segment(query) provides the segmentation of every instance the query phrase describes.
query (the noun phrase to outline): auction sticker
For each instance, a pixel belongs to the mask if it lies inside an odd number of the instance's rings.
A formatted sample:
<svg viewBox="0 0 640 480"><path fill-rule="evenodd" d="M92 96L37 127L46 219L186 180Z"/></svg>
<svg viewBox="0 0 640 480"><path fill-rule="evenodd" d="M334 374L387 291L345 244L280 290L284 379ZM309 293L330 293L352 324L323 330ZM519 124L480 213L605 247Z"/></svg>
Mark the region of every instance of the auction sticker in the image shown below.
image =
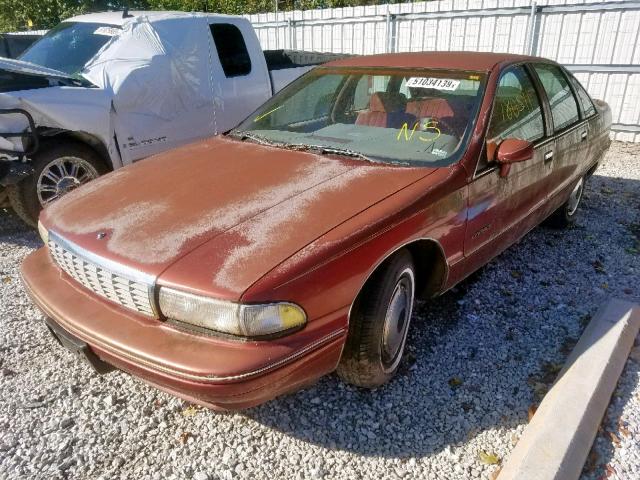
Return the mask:
<svg viewBox="0 0 640 480"><path fill-rule="evenodd" d="M452 79L428 77L412 77L407 80L406 87L421 88L429 88L441 90L453 91L457 89L461 81Z"/></svg>
<svg viewBox="0 0 640 480"><path fill-rule="evenodd" d="M121 31L121 29L116 27L102 26L100 26L95 29L93 33L96 35L110 36L114 36L118 35Z"/></svg>

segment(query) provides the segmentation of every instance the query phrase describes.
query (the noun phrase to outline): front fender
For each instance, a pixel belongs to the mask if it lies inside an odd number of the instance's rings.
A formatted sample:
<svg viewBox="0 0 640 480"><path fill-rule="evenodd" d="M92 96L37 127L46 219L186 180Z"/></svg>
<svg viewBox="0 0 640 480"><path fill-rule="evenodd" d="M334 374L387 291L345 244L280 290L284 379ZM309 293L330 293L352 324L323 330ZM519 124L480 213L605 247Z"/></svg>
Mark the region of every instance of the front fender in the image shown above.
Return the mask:
<svg viewBox="0 0 640 480"><path fill-rule="evenodd" d="M443 168L377 204L327 233L275 268L246 291L242 297L243 302L259 302L279 300L288 300L303 306L310 319L323 316L330 312L350 306L373 271L387 258L400 248L413 242L425 239L436 242L443 251L448 263L452 263L462 256L462 242L465 225L465 198L462 192L466 173L458 166L453 168Z"/></svg>
<svg viewBox="0 0 640 480"><path fill-rule="evenodd" d="M111 146L113 142L113 130L111 112L111 96L107 91L97 88L55 86L53 87L13 92L0 93L0 111L14 110L24 112L0 115L0 149L8 150L25 156L35 153L35 149L25 152L28 148L33 146L33 140L25 143L17 141L21 137L2 135L8 133L23 135L28 131L51 130L74 132L82 132L96 138L105 146ZM13 148L2 148L9 147L8 143L13 144Z"/></svg>

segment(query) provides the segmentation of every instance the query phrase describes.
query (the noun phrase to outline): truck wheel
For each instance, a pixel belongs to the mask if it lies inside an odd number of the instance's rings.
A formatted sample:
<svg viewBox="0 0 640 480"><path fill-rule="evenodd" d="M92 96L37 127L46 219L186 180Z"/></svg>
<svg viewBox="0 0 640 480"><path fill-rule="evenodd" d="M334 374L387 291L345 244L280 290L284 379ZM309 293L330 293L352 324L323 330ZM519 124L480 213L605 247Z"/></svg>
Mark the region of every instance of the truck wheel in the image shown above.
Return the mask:
<svg viewBox="0 0 640 480"><path fill-rule="evenodd" d="M567 228L575 223L576 214L581 201L585 183L585 178L581 177L575 186L566 202L554 212L550 216L545 223L552 228Z"/></svg>
<svg viewBox="0 0 640 480"><path fill-rule="evenodd" d="M398 368L403 353L414 302L415 284L414 269L411 254L406 250L401 250L379 268L369 280L356 300L351 311L348 335L340 363L337 368L337 373L344 381L360 387L372 388L382 385L392 378Z"/></svg>
<svg viewBox="0 0 640 480"><path fill-rule="evenodd" d="M80 185L94 179L108 171L98 155L89 147L79 143L64 143L50 144L31 157L34 173L17 184L9 188L9 197L13 208L20 218L30 225L35 226L41 209L49 203L54 201Z"/></svg>
<svg viewBox="0 0 640 480"><path fill-rule="evenodd" d="M10 205L8 199L8 195L7 191L5 187L0 187L0 208L6 208L10 207Z"/></svg>

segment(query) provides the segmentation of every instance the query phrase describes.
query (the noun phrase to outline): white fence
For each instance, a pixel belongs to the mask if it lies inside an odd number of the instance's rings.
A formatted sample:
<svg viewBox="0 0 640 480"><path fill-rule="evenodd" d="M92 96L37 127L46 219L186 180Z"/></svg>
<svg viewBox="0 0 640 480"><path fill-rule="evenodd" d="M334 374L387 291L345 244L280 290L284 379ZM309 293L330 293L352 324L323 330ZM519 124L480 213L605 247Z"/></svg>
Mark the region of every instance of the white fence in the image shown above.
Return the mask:
<svg viewBox="0 0 640 480"><path fill-rule="evenodd" d="M640 141L640 1L596 1L462 0L436 0L424 2L284 12L252 15L248 16L256 29L264 49L288 48L341 53L366 54L392 52L446 50L489 51L532 54L553 59L569 67L594 97L606 100L612 108L616 140Z"/></svg>

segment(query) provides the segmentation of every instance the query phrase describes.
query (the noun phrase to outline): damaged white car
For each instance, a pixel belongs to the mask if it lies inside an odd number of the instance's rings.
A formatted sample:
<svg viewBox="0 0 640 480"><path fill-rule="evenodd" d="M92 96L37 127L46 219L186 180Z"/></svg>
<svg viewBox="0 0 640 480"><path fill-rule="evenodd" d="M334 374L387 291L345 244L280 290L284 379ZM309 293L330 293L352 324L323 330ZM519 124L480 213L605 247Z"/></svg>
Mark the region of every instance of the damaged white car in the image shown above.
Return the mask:
<svg viewBox="0 0 640 480"><path fill-rule="evenodd" d="M108 171L171 148L229 130L279 90L317 64L332 60L340 55L283 50L263 51L249 21L240 17L199 13L125 12L90 14L71 18L51 30L16 60L0 58L0 200L8 195L12 207L27 223L34 224L41 208L70 190Z"/></svg>

